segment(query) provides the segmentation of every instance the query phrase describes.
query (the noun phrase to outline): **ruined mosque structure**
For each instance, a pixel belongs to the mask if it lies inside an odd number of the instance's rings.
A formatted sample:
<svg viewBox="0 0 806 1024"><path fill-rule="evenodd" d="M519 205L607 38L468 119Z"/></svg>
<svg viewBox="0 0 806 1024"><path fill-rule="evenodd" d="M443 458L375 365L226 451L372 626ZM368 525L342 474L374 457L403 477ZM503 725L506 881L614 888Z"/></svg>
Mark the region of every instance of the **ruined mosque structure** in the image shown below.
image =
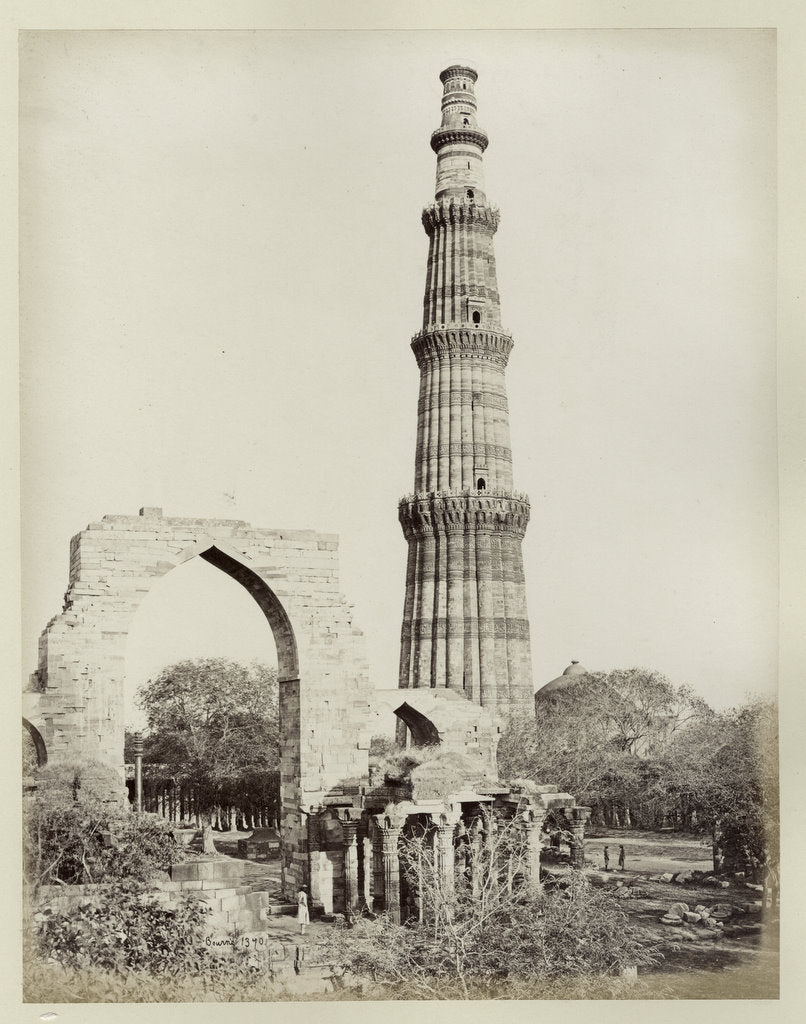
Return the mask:
<svg viewBox="0 0 806 1024"><path fill-rule="evenodd" d="M24 723L34 740L40 764L94 762L117 769L121 782L108 799L125 801L123 712L127 638L140 604L160 578L189 559L201 557L246 589L263 612L276 643L280 694L281 797L280 850L283 887L289 893L308 886L312 905L331 912L384 910L400 921L412 906L401 861L402 839L415 833L428 836L447 885L472 861L468 851L483 840L494 808L513 821L525 840L525 873L539 882L541 829L548 814L565 823L573 865L582 866L587 810L551 785L501 783L497 777L496 749L507 716L535 714L521 544L529 516L527 497L514 491L504 374L513 341L501 326L492 240L500 217L485 197L482 160L489 138L476 124L475 70L455 64L442 72L442 123L430 138L437 160L435 199L423 212L428 251L422 328L411 342L420 373L414 491L398 505L408 554L398 687L378 691L370 682L362 634L340 589L337 537L312 531L256 528L240 520L167 517L159 507L143 507L137 515L105 515L72 538L64 609L49 622L40 639L38 666L23 697ZM385 709L396 718L398 743L419 755L405 774L370 758L370 742ZM162 811L175 818L184 801L171 799Z"/></svg>

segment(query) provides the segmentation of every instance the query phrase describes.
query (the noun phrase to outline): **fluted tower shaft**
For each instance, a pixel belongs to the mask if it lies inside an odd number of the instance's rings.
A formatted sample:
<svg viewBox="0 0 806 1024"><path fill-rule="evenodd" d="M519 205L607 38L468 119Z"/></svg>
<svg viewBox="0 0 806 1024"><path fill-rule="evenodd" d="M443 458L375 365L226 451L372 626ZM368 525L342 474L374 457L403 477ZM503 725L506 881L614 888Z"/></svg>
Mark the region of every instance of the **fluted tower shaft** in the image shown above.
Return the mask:
<svg viewBox="0 0 806 1024"><path fill-rule="evenodd" d="M489 141L476 122L475 70L456 64L443 71L442 123L430 139L437 158L435 200L421 215L429 241L422 327L411 342L420 373L413 495L400 500L399 517L409 547L401 644L399 687L448 687L502 715L517 712L532 713L533 691L521 543L529 517L528 498L514 492L505 372L513 340L502 328L493 243L500 216L485 196L482 155Z"/></svg>

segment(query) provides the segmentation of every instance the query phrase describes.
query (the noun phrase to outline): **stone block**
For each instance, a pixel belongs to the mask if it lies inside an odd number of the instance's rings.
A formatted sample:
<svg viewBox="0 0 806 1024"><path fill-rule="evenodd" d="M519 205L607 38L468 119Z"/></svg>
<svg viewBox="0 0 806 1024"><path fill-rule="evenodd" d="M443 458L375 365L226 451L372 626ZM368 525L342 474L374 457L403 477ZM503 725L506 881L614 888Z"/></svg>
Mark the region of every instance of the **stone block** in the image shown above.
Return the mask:
<svg viewBox="0 0 806 1024"><path fill-rule="evenodd" d="M187 862L171 865L170 873L172 880L183 882L188 881L198 881L201 877L199 873L199 862Z"/></svg>

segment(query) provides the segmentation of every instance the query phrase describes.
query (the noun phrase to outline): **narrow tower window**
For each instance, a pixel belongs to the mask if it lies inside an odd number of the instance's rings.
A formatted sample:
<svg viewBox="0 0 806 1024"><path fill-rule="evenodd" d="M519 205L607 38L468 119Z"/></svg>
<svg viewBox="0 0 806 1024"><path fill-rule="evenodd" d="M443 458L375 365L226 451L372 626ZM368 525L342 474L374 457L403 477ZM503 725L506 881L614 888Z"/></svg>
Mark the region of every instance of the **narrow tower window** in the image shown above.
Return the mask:
<svg viewBox="0 0 806 1024"><path fill-rule="evenodd" d="M481 315L479 311L475 310L472 315L473 323L477 325L479 324L481 319Z"/></svg>
<svg viewBox="0 0 806 1024"><path fill-rule="evenodd" d="M485 479L480 477L477 481L477 491L484 491L486 488L486 484Z"/></svg>
<svg viewBox="0 0 806 1024"><path fill-rule="evenodd" d="M464 119L463 117L463 125L465 126L469 126L469 120L466 116Z"/></svg>
<svg viewBox="0 0 806 1024"><path fill-rule="evenodd" d="M466 194L467 198L472 200L474 197L474 190L472 189L467 189ZM470 166L468 163L468 167Z"/></svg>

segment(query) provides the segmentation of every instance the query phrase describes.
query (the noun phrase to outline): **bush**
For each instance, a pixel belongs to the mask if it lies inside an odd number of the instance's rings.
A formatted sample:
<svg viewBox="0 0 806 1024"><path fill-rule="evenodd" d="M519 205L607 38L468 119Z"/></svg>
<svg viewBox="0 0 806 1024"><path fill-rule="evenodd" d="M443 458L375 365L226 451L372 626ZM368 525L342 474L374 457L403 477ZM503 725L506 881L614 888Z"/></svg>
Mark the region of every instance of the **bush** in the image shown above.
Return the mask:
<svg viewBox="0 0 806 1024"><path fill-rule="evenodd" d="M207 905L189 897L169 905L153 894L143 892L137 883L115 883L104 884L68 911L53 911L45 906L29 923L24 964L24 999L31 1002L196 1001L206 999L228 1001L278 998L270 970L250 959L248 952L235 945L227 956L207 944Z"/></svg>
<svg viewBox="0 0 806 1024"><path fill-rule="evenodd" d="M529 880L528 850L518 821L486 817L480 831L474 826L469 844L457 858L456 870L447 884L430 835L402 838L400 855L410 891L417 901L416 919L399 926L385 917L359 921L355 927L334 932L327 955L334 965L351 976L353 986L370 985L369 998L378 998L381 991L398 998L446 999L469 998L571 998L603 997L623 990L622 969L651 965L659 959L658 950L633 930L617 900L604 890L594 889L580 874L572 872L565 886L542 891Z"/></svg>
<svg viewBox="0 0 806 1024"><path fill-rule="evenodd" d="M51 883L75 884L125 878L146 882L184 856L174 839L169 823L153 815L135 815L115 802L105 801L99 794L109 792L110 774L108 769L99 770L95 767L62 766L44 771L39 777L36 795L27 807L24 834L26 873L28 882L34 887Z"/></svg>
<svg viewBox="0 0 806 1024"><path fill-rule="evenodd" d="M52 911L46 907L34 916L39 957L52 958L67 968L112 968L120 970L144 969L152 973L184 971L198 968L205 956L204 929L209 907L197 900L187 899L174 904L167 904L154 895L142 891L137 883L115 883L101 886L69 911Z"/></svg>

